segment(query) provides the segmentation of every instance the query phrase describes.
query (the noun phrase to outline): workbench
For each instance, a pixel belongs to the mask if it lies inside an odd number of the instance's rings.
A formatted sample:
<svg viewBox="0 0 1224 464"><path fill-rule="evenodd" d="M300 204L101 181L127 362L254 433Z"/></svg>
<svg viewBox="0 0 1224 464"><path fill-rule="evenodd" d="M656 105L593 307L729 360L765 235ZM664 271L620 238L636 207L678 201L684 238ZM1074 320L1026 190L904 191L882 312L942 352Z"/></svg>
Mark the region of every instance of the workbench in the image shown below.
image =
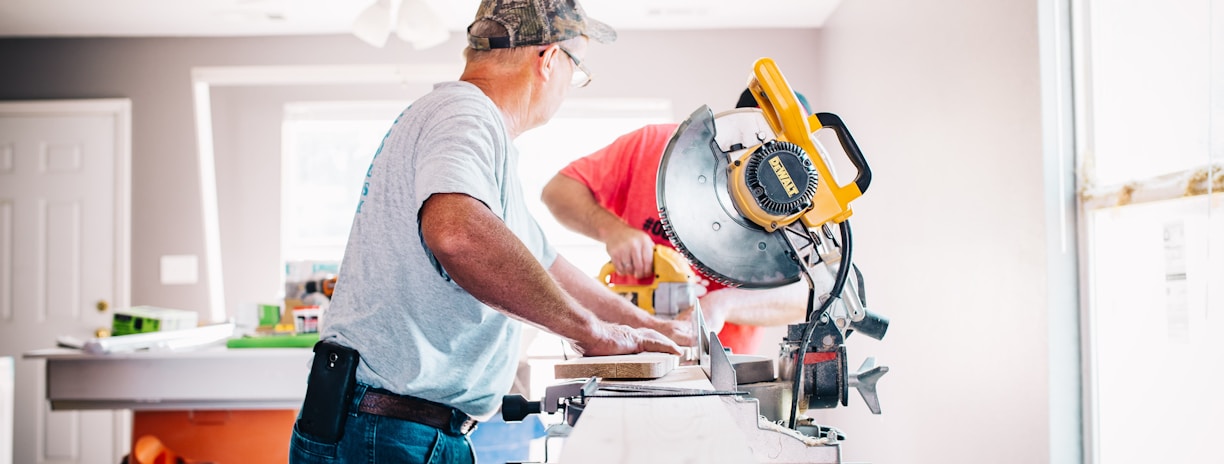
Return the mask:
<svg viewBox="0 0 1224 464"><path fill-rule="evenodd" d="M46 396L53 410L133 410L133 441L144 435L156 435L168 448L191 460L223 463L238 462L286 462L292 425L305 394L312 352L309 348L268 348L234 349L214 347L189 351L147 351L105 354L89 354L73 349L55 348L24 353L25 358L44 359L46 363Z"/></svg>
<svg viewBox="0 0 1224 464"><path fill-rule="evenodd" d="M46 359L47 397L53 410L128 409L137 411L164 410L298 409L305 394L312 350L296 348L233 349L215 347L190 351L144 351L98 355L84 353L79 350L58 348L28 352L23 357Z"/></svg>
<svg viewBox="0 0 1224 464"><path fill-rule="evenodd" d="M750 463L799 464L841 464L840 446L827 438L814 438L760 419L759 402L755 399L720 394L710 395L704 391L730 392L737 389L735 368L714 336L709 338L710 350L700 354L701 366L682 366L655 380L622 382L636 385L615 386L616 380L599 381L599 391L594 391L589 381L580 385L587 395L580 403L582 411L564 445L560 462L570 464L625 464L645 462L689 462L739 464ZM555 398L572 398L565 403L572 406L578 383L556 385ZM600 393L619 391L622 396L608 397ZM599 365L598 358L592 358L591 364Z"/></svg>

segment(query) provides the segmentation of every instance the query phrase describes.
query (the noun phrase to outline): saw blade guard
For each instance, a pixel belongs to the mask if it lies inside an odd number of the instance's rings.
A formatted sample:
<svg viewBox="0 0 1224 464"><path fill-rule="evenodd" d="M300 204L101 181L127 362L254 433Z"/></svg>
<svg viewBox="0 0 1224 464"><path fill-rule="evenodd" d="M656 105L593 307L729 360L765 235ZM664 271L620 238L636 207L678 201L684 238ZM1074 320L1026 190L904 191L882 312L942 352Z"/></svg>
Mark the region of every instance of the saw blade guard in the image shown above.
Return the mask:
<svg viewBox="0 0 1224 464"><path fill-rule="evenodd" d="M716 140L715 117L709 107L703 105L682 122L670 140L660 163L657 185L657 201L663 226L670 241L704 275L727 286L750 288L772 288L799 281L802 268L788 253L788 246L781 234L771 233L744 217L736 207L728 186L729 157ZM741 132L757 141L758 126L770 131L757 110L748 108L755 113L740 111L725 119L729 134Z"/></svg>

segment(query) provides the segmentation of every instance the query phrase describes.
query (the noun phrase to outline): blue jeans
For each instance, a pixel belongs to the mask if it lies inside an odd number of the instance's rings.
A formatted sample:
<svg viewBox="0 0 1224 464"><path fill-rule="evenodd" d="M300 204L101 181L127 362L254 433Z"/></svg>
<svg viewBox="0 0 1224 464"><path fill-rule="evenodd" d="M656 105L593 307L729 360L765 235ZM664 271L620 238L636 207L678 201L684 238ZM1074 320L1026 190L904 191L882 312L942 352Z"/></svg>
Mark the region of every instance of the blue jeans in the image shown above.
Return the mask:
<svg viewBox="0 0 1224 464"><path fill-rule="evenodd" d="M295 423L290 445L289 464L342 463L465 464L475 464L475 457L468 436L450 434L433 427L409 421L359 412L357 408L368 386L359 385L354 393L341 439L335 444L322 443L313 436L299 432Z"/></svg>

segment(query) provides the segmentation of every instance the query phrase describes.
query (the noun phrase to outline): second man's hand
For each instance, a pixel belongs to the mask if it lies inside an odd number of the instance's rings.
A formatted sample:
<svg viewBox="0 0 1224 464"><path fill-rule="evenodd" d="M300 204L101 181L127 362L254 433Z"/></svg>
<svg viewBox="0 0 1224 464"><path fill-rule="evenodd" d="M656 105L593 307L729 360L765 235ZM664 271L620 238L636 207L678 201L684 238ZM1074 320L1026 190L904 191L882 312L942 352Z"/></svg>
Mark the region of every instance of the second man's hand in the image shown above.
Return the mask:
<svg viewBox="0 0 1224 464"><path fill-rule="evenodd" d="M557 174L543 188L541 199L562 225L605 244L617 274L642 278L650 277L653 272L653 241L648 233L633 227L601 205L587 185L564 174Z"/></svg>
<svg viewBox="0 0 1224 464"><path fill-rule="evenodd" d="M618 274L635 277L641 279L650 278L653 274L654 241L646 232L624 225L608 233L605 240L607 252Z"/></svg>

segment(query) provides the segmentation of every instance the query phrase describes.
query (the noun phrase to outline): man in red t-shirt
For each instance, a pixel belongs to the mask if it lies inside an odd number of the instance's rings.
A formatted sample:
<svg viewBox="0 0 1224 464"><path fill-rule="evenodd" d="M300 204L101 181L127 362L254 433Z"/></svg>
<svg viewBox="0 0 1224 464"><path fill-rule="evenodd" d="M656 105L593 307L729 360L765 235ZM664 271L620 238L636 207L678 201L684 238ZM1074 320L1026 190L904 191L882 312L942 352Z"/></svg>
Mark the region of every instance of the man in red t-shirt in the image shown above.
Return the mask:
<svg viewBox="0 0 1224 464"><path fill-rule="evenodd" d="M562 225L604 243L618 274L642 279L651 277L653 270L653 245L658 244L672 247L663 230L656 202L657 171L666 146L678 124L655 124L643 127L620 137L608 146L573 162L560 171L543 189L542 200ZM694 269L705 292L699 299L708 326L718 332L720 341L734 353L751 354L758 351L758 327L803 322L807 299L807 285L802 281L775 289L753 290L726 287L709 279ZM736 107L756 107L756 102L746 89ZM802 105L807 109L807 102L801 94L795 93Z"/></svg>

